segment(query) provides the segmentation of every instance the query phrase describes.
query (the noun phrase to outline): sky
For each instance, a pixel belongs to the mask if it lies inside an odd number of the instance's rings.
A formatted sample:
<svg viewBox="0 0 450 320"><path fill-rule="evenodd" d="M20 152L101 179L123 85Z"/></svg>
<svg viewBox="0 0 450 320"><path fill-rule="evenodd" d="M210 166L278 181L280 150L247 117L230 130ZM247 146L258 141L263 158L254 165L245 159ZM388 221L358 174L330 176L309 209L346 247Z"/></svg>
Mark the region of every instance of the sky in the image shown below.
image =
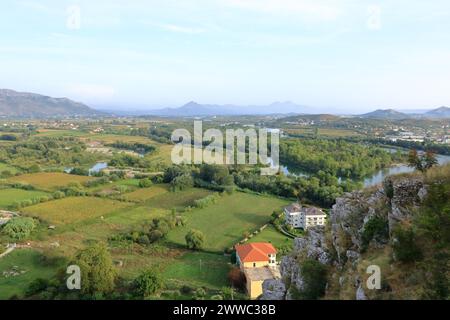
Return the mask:
<svg viewBox="0 0 450 320"><path fill-rule="evenodd" d="M163 0L159 1L121 0L24 1L3 0L0 15L0 88L39 93L59 97L65 96L97 108L144 109L179 106L190 101L210 104L264 105L277 101L290 101L311 107L312 111L345 112L358 113L380 108L411 109L429 109L450 104L450 2L446 0L372 0Z"/></svg>

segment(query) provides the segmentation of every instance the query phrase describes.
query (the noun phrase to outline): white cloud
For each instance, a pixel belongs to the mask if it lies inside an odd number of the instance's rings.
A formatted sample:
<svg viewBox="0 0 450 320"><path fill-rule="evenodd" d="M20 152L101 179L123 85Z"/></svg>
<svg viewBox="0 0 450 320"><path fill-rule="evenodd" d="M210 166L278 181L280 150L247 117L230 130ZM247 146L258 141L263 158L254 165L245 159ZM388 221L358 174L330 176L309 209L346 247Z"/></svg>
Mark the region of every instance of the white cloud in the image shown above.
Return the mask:
<svg viewBox="0 0 450 320"><path fill-rule="evenodd" d="M308 19L321 20L334 20L340 15L341 11L340 7L336 3L335 1L309 0L222 0L222 3L227 6L268 13L285 14L294 14L301 15Z"/></svg>

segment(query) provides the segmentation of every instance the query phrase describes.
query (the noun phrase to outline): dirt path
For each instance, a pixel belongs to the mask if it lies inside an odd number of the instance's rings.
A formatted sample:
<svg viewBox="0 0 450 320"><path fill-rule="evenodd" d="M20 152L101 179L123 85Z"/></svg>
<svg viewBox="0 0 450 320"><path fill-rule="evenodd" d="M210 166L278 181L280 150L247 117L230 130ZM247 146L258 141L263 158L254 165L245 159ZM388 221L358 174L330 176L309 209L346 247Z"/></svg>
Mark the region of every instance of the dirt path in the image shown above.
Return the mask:
<svg viewBox="0 0 450 320"><path fill-rule="evenodd" d="M1 254L0 255L0 259L12 252L12 251L16 249L16 247L14 246L7 248L6 251Z"/></svg>

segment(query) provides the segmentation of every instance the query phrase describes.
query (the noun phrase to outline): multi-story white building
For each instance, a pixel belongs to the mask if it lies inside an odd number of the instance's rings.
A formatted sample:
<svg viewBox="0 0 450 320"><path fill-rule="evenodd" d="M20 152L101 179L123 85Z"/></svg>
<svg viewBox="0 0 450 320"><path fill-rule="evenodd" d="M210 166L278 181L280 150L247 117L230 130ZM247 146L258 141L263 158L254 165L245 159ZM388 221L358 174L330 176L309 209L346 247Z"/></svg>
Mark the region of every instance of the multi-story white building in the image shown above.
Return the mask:
<svg viewBox="0 0 450 320"><path fill-rule="evenodd" d="M294 228L301 228L305 230L309 227L319 225L324 225L326 221L326 215L321 209L314 207L303 207L298 203L294 203L289 206L285 207L284 211L285 213L285 219L286 223L290 225Z"/></svg>

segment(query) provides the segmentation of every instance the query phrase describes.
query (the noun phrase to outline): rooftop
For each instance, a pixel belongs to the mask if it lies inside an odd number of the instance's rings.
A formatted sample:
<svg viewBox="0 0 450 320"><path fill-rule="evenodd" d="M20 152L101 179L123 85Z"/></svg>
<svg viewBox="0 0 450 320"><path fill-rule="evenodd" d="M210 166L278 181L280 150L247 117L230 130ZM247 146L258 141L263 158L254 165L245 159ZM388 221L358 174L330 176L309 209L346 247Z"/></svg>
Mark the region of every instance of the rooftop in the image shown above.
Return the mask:
<svg viewBox="0 0 450 320"><path fill-rule="evenodd" d="M270 279L274 279L281 278L281 276L278 268L276 267L260 267L256 268L246 268L244 271L246 278L252 281L262 281Z"/></svg>
<svg viewBox="0 0 450 320"><path fill-rule="evenodd" d="M297 212L301 212L299 211L303 208L302 207L299 203L294 203L290 205L285 208L286 211L290 213Z"/></svg>
<svg viewBox="0 0 450 320"><path fill-rule="evenodd" d="M325 215L325 214L321 209L314 207L306 207L308 208L304 208L305 215L308 216L321 215Z"/></svg>
<svg viewBox="0 0 450 320"><path fill-rule="evenodd" d="M236 245L236 250L239 257L242 262L249 262L266 261L269 259L268 254L276 254L276 250L271 243L267 243L261 242L259 243L251 243L240 245Z"/></svg>

